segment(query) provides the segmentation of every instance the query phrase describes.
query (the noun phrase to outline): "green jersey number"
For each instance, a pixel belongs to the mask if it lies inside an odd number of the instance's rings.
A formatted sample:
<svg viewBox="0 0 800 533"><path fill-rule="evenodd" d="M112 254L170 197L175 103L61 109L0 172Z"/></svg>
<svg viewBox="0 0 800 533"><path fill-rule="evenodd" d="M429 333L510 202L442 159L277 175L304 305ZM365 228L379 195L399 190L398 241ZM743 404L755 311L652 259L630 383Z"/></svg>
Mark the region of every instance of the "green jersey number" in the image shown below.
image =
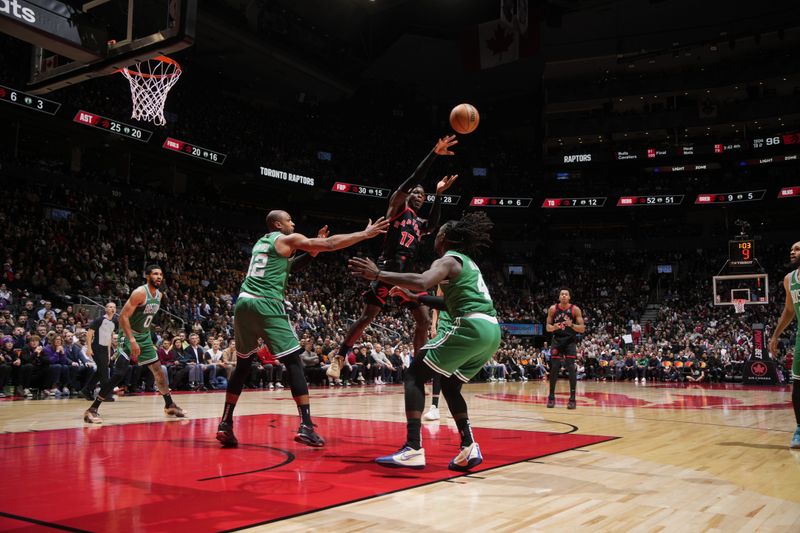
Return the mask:
<svg viewBox="0 0 800 533"><path fill-rule="evenodd" d="M491 301L491 296L487 286L481 274L479 272L478 276L477 285L478 290L484 297L487 301Z"/></svg>
<svg viewBox="0 0 800 533"><path fill-rule="evenodd" d="M250 265L248 269L247 276L258 278L260 278L264 276L269 257L266 253L260 253L253 256Z"/></svg>
<svg viewBox="0 0 800 533"><path fill-rule="evenodd" d="M151 324L154 317L154 315L149 315L148 317L147 315L143 324L143 328L145 328L145 329L149 328Z"/></svg>

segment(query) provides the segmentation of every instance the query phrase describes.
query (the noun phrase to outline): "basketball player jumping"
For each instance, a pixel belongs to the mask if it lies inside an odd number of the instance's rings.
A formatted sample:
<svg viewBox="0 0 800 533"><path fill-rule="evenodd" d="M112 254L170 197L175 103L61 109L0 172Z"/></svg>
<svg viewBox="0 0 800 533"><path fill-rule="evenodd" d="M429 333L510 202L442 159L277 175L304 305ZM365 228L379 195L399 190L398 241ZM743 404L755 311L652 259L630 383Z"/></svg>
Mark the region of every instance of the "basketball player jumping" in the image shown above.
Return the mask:
<svg viewBox="0 0 800 533"><path fill-rule="evenodd" d="M780 336L793 319L797 319L797 328L792 369L792 403L796 419L797 426L790 443L790 449L800 449L800 241L793 243L790 252L790 265L794 270L786 275L783 281L786 296L785 305L769 344L770 351L773 355L778 356L778 341Z"/></svg>
<svg viewBox="0 0 800 533"><path fill-rule="evenodd" d="M290 323L284 307L285 288L290 270L301 268L317 253L339 250L386 232L390 222L381 217L373 224L371 220L363 231L347 234L328 236L327 226L322 229L317 238L309 238L299 233L294 233L295 225L287 211L274 210L267 215L267 225L270 232L259 239L252 249L251 261L234 310L234 330L237 354L237 364L227 387L224 410L216 437L224 447L236 447L239 443L233 432L233 413L246 380L250 377L251 365L259 348L258 341L262 338L271 353L285 365L288 373L291 392L302 420L294 441L314 447L324 447L324 439L316 433L311 419L308 389L300 356L303 350ZM310 253L293 258L297 249Z"/></svg>
<svg viewBox="0 0 800 533"><path fill-rule="evenodd" d="M451 187L458 175L447 176L437 183L435 201L427 220L420 218L417 213L424 203L425 197L424 188L419 184L425 178L437 155L454 155L450 148L458 142L453 134L439 140L431 151L408 178L394 192L390 198L386 218L391 224L385 237L382 253L378 261L381 269L402 272L409 271L413 265L421 237L435 231L438 225L441 209L441 194ZM382 310L389 296L391 284L375 281L364 295L365 305L361 315L350 327L327 373L330 378L338 379L346 355L363 332ZM415 355L426 341L430 324L429 311L426 306L415 303L408 303L415 322L415 329L413 343Z"/></svg>
<svg viewBox="0 0 800 533"><path fill-rule="evenodd" d="M570 303L571 297L570 289L562 288L559 294L559 302L549 308L547 316L546 330L553 333L551 355L550 386L547 407L551 408L555 407L555 391L558 378L562 365L566 365L569 377L570 395L567 405L568 409L576 409L576 399L577 371L576 366L577 350L576 337L578 333L583 333L586 329L580 308Z"/></svg>
<svg viewBox="0 0 800 533"><path fill-rule="evenodd" d="M421 418L425 402L425 383L436 375L440 375L442 391L461 436L460 451L448 466L451 470L466 471L482 463L482 456L478 445L474 440L468 416L467 405L461 393L461 386L478 373L500 346L501 333L492 299L479 269L470 257L489 244L492 224L483 212L466 214L462 219L445 223L436 235L435 248L440 257L423 274L386 272L367 259L353 258L348 262L352 275L405 288L415 292L424 291L441 283L444 297L408 294L412 301L449 311L453 324L446 329L440 329L436 338L427 343L414 358L404 380L407 435L405 444L394 454L377 458L376 462L384 466L420 469L426 467L425 455L421 440Z"/></svg>
<svg viewBox="0 0 800 533"><path fill-rule="evenodd" d="M164 274L158 265L150 265L145 270L146 284L135 289L124 306L119 316L120 332L118 343L117 357L112 377L103 386L93 404L84 414L84 421L88 423L103 423L98 411L102 402L110 398L114 389L125 377L131 363L147 366L154 375L156 385L165 402L164 412L168 415L182 418L186 414L172 400L166 375L162 370L150 332L150 327L154 318L160 307L162 294L159 290Z"/></svg>

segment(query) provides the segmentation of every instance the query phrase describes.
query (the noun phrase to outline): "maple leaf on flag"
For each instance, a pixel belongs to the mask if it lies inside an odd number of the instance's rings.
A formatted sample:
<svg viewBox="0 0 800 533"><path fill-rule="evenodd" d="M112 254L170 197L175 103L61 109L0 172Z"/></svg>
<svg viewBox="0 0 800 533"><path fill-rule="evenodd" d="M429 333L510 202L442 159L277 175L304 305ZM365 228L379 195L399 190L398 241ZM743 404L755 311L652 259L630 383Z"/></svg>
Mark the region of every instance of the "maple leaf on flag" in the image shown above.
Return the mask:
<svg viewBox="0 0 800 533"><path fill-rule="evenodd" d="M495 29L491 38L486 41L487 48L495 55L500 55L505 52L509 51L510 46L514 41L514 36L504 28L503 24L498 24Z"/></svg>

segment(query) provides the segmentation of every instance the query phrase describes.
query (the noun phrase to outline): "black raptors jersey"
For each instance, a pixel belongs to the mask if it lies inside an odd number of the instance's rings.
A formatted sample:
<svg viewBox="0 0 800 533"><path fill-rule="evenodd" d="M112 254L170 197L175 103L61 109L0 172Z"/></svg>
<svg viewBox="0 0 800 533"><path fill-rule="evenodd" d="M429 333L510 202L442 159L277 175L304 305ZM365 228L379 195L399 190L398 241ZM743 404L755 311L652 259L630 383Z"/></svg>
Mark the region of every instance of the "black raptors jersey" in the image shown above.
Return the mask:
<svg viewBox="0 0 800 533"><path fill-rule="evenodd" d="M553 319L553 324L559 327L553 333L553 344L562 345L576 343L576 338L577 334L572 327L562 327L567 318L574 322L575 318L573 308L574 307L571 303L566 309L561 309L559 304L556 304Z"/></svg>
<svg viewBox="0 0 800 533"><path fill-rule="evenodd" d="M379 265L382 269L393 270L403 273L415 259L426 221L420 218L412 208L406 206L404 210L393 218L385 236L382 254L379 259Z"/></svg>

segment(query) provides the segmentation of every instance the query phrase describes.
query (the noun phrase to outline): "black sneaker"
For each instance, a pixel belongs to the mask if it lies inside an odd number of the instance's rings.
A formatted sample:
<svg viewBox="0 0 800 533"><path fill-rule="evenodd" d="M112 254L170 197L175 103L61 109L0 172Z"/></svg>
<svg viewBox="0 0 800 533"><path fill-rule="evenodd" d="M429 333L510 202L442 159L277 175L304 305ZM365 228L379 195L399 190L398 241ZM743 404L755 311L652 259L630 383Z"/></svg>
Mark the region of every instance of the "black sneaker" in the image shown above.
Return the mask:
<svg viewBox="0 0 800 533"><path fill-rule="evenodd" d="M554 408L555 406L555 398L553 397L549 397L547 403L547 408Z"/></svg>
<svg viewBox="0 0 800 533"><path fill-rule="evenodd" d="M571 409L572 410L576 409L576 399L573 397L568 400L567 409Z"/></svg>
<svg viewBox="0 0 800 533"><path fill-rule="evenodd" d="M232 424L224 422L221 422L218 427L216 438L222 445L223 448L233 448L238 446L238 440L235 436L233 432Z"/></svg>
<svg viewBox="0 0 800 533"><path fill-rule="evenodd" d="M323 447L325 443L324 439L315 432L313 424L312 426L301 424L295 437L295 442L301 443L311 447Z"/></svg>

